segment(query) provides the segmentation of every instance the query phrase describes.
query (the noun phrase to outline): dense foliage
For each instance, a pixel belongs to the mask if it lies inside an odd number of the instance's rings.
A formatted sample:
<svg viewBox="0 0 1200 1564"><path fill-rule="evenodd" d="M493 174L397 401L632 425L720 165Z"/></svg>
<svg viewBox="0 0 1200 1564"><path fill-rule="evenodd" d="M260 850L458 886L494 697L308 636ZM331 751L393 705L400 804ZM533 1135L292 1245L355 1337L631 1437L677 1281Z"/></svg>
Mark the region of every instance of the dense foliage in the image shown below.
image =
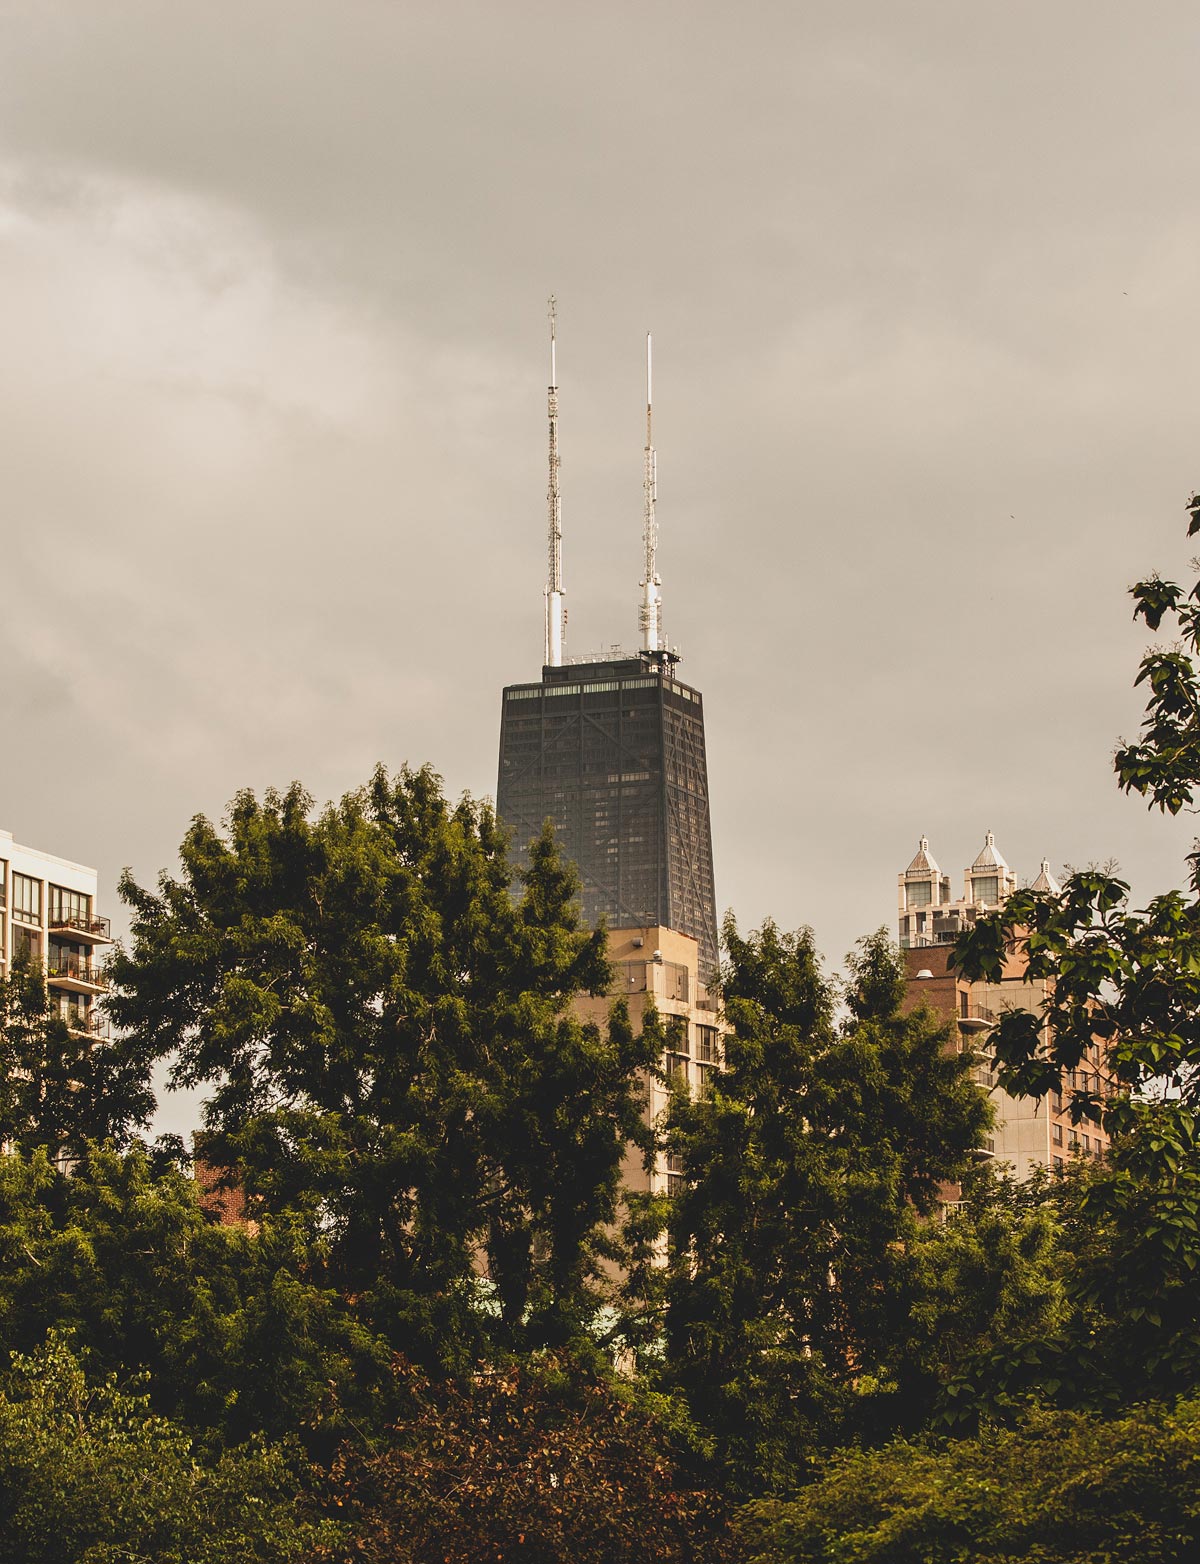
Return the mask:
<svg viewBox="0 0 1200 1564"><path fill-rule="evenodd" d="M155 1410L189 1428L207 1442L237 1443L259 1432L281 1437L303 1427L308 1438L330 1448L358 1419L386 1411L388 1349L363 1327L338 1293L312 1284L301 1234L284 1224L267 1225L257 1234L207 1221L191 1178L173 1164L159 1165L143 1151L92 1147L66 1176L41 1152L0 1156L0 1339L7 1348L30 1353L42 1342L48 1325L69 1331L95 1371L144 1375Z"/></svg>
<svg viewBox="0 0 1200 1564"><path fill-rule="evenodd" d="M181 846L182 879L163 877L156 895L125 879L121 891L133 909L132 946L112 962L114 1016L153 1057L172 1058L177 1081L208 1086L206 1157L237 1171L254 1211L304 1225L312 1277L354 1301L359 1316L413 1361L462 1373L482 1351L588 1344L606 1266L621 1258L615 1234L620 1164L628 1143L646 1143L639 1072L656 1064L654 1044L635 1035L619 1007L606 1028L582 1024L570 1011L573 997L609 986L603 934L579 928L575 876L544 834L514 898L505 840L489 808L466 801L451 809L430 770L385 775L316 816L302 790L234 800L225 837L201 818Z"/></svg>
<svg viewBox="0 0 1200 1564"><path fill-rule="evenodd" d="M726 922L726 1068L707 1099L676 1097L667 1144L679 1160L683 1185L666 1218L673 1262L666 1275L666 1383L683 1393L698 1423L712 1432L728 1465L728 1478L743 1492L788 1481L813 1449L899 1412L890 1395L908 1308L902 1278L909 1270L908 1249L933 1209L940 1181L961 1178L989 1120L985 1098L969 1078L970 1058L947 1049L948 1029L923 1010L903 1015L904 986L897 953L881 935L865 941L850 959L849 1018L835 1024L835 986L823 976L809 933L783 934L771 923L744 939L731 918Z"/></svg>
<svg viewBox="0 0 1200 1564"><path fill-rule="evenodd" d="M144 1397L120 1392L109 1379L96 1383L61 1339L53 1335L37 1355L14 1357L0 1396L0 1560L7 1564L272 1564L312 1558L314 1549L334 1540L335 1528L327 1522L312 1523L301 1514L301 1464L278 1449L259 1444L229 1452L204 1465L195 1461L188 1432L153 1413Z"/></svg>
<svg viewBox="0 0 1200 1564"><path fill-rule="evenodd" d="M1017 1564L1189 1564L1200 1549L1200 1404L1189 1402L1172 1411L1155 1406L1136 1407L1117 1419L1104 1420L1078 1413L1034 1412L1018 1430L992 1426L976 1437L945 1446L928 1441L895 1443L881 1449L848 1451L831 1461L819 1479L793 1500L760 1501L747 1509L740 1528L740 1556L749 1564Z"/></svg>

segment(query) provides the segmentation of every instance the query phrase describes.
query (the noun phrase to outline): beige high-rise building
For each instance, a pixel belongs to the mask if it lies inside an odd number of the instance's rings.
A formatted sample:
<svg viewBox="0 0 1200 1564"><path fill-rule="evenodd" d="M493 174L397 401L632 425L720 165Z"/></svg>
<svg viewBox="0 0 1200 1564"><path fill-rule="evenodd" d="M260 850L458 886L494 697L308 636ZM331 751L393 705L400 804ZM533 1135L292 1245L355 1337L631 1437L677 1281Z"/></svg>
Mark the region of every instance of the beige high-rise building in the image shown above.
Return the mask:
<svg viewBox="0 0 1200 1564"><path fill-rule="evenodd" d="M696 1095L707 1092L712 1072L721 1067L722 1051L717 1002L701 979L698 940L668 928L650 926L609 930L608 952L615 978L609 996L582 996L574 1007L582 1019L604 1022L613 997L627 999L632 1024L637 1030L651 1002L659 1014L666 1037L665 1072L669 1079L683 1078ZM639 1154L630 1151L623 1170L624 1185L632 1192L673 1193L678 1174L664 1153L648 1179ZM669 1100L668 1090L653 1081L647 1082L647 1113L652 1121L662 1114Z"/></svg>
<svg viewBox="0 0 1200 1564"><path fill-rule="evenodd" d="M1037 1167L1062 1168L1070 1154L1100 1157L1108 1148L1108 1138L1099 1127L1086 1121L1074 1126L1069 1115L1069 1089L1102 1091L1104 1083L1100 1046L1093 1044L1088 1057L1066 1080L1067 1091L1039 1100L1012 1097L1001 1088L987 1040L1001 1012L1016 1009L1039 1015L1048 991L1046 981L1027 979L1023 953L1008 958L999 983L969 982L948 964L955 939L981 915L1000 908L1017 887L1017 878L996 847L993 833L987 832L983 847L965 873L964 894L952 901L949 876L943 875L923 836L914 860L899 876L899 938L907 967L909 1007L925 1002L939 1016L954 1023L956 1047L981 1056L973 1076L991 1097L996 1114L995 1126L985 1145L984 1155L1006 1164L1020 1181L1028 1178ZM1044 859L1031 888L1056 893L1060 888ZM1049 1047L1049 1029L1043 1026L1043 1041Z"/></svg>
<svg viewBox="0 0 1200 1564"><path fill-rule="evenodd" d="M95 870L15 842L10 832L0 830L0 976L10 976L15 962L32 961L40 963L56 1007L74 1029L100 1037L105 1026L97 1010L97 1001L108 986L96 956L110 941L110 920L96 913L97 875Z"/></svg>

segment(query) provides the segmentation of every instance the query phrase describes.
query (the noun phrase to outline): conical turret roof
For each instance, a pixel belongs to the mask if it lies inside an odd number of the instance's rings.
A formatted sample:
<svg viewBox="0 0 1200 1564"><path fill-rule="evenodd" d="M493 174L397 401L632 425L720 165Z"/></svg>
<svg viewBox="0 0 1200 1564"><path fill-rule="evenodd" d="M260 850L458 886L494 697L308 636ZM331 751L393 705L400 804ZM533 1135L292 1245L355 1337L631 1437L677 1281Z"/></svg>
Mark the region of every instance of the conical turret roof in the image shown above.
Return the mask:
<svg viewBox="0 0 1200 1564"><path fill-rule="evenodd" d="M914 877L940 873L939 867L929 851L929 843L927 837L920 836L918 852L906 870L906 874Z"/></svg>
<svg viewBox="0 0 1200 1564"><path fill-rule="evenodd" d="M1039 875L1030 888L1036 892L1047 893L1058 896L1061 892L1062 886L1051 873L1048 860L1044 859L1041 862Z"/></svg>
<svg viewBox="0 0 1200 1564"><path fill-rule="evenodd" d="M987 831L984 846L976 858L972 866L972 870L985 870L989 869L1008 870L1008 865L995 846L994 833Z"/></svg>

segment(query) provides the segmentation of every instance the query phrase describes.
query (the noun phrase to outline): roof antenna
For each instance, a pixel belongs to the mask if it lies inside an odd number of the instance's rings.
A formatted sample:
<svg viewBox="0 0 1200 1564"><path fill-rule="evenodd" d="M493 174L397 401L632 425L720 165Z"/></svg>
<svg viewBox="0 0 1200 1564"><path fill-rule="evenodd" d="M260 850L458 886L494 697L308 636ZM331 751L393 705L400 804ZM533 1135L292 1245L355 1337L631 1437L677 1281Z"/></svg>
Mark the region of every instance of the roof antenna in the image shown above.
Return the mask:
<svg viewBox="0 0 1200 1564"><path fill-rule="evenodd" d="M664 648L662 625L661 583L656 566L658 534L655 510L656 498L656 457L652 437L652 338L648 332L646 342L646 435L644 479L644 571L639 618L643 650L656 651Z"/></svg>
<svg viewBox="0 0 1200 1564"><path fill-rule="evenodd" d="M556 299L552 294L548 302L550 329L550 383L548 389L549 447L548 523L548 577L545 589L545 619L544 664L559 667L563 662L563 648L566 617L562 579L562 551L561 506L559 486L558 421L556 359Z"/></svg>

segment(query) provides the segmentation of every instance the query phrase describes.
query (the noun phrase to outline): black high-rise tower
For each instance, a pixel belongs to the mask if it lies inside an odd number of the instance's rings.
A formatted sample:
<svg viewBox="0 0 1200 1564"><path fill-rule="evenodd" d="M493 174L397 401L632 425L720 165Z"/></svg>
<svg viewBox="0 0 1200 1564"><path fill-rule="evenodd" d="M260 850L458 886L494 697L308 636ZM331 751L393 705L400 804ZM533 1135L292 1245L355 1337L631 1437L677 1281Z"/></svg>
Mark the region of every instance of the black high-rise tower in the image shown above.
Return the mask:
<svg viewBox="0 0 1200 1564"><path fill-rule="evenodd" d="M676 679L672 653L647 652L619 659L544 667L541 683L508 686L503 692L497 805L499 816L514 831L514 850L519 861L547 818L553 821L560 844L582 874L584 917L593 924L603 915L610 927L663 926L696 938L702 970L713 971L719 958L702 697Z"/></svg>
<svg viewBox="0 0 1200 1564"><path fill-rule="evenodd" d="M497 807L501 820L512 828L518 861L549 817L562 847L581 872L584 917L593 924L604 916L610 928L663 927L696 939L701 970L707 977L718 964L718 943L702 698L674 676L677 657L663 634L660 580L657 572L656 459L653 445L650 340L647 336L642 595L639 610L642 650L568 663L564 659L564 604L559 476L555 303L550 299L551 369L549 392L548 576L545 591L545 652L541 683L507 686L503 695Z"/></svg>

